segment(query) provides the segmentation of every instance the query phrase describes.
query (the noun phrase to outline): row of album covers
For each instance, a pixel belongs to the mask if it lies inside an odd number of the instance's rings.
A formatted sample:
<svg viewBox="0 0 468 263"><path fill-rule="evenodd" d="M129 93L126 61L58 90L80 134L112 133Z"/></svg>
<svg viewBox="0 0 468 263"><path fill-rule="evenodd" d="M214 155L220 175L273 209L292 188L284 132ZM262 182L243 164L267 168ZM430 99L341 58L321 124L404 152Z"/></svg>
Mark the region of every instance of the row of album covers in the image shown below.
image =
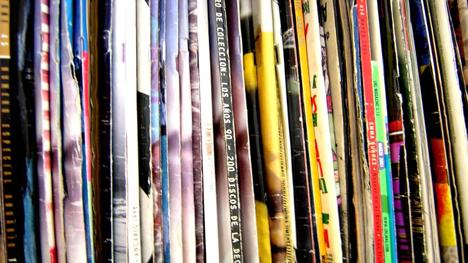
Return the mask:
<svg viewBox="0 0 468 263"><path fill-rule="evenodd" d="M468 0L0 0L0 262L159 262L387 262L468 262L468 139L467 135L468 101Z"/></svg>

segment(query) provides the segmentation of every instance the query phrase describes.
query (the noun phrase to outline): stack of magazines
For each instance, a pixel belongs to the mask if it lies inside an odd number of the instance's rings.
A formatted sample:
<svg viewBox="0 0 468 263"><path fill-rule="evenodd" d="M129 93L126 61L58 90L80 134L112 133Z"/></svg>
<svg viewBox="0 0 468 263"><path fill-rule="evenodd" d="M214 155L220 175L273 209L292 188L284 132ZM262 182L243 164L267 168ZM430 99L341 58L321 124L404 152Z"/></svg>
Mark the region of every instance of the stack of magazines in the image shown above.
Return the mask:
<svg viewBox="0 0 468 263"><path fill-rule="evenodd" d="M0 0L0 262L52 263L79 262L270 263L319 262L468 262L468 0Z"/></svg>

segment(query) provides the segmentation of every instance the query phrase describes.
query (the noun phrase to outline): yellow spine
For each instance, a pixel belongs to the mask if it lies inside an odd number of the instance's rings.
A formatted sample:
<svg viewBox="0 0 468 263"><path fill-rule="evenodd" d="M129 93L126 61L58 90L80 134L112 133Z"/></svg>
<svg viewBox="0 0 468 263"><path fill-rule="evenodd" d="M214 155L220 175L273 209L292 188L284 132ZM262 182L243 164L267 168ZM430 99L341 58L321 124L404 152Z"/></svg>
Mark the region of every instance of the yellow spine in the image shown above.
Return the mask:
<svg viewBox="0 0 468 263"><path fill-rule="evenodd" d="M271 250L270 239L270 235L268 217L268 209L266 204L262 202L257 201L255 202L256 214L256 220L258 240L260 263L268 263L272 262Z"/></svg>
<svg viewBox="0 0 468 263"><path fill-rule="evenodd" d="M272 245L278 248L285 249L285 253L281 251L276 251L273 254L273 262L295 262L295 258L292 243L291 228L289 214L289 199L288 178L286 170L286 162L284 154L284 150L279 97L276 82L275 60L273 32L259 32L257 36L256 43L257 70L259 93L259 99L261 118L261 128L263 144L263 150L266 174L266 184L270 198L270 202L275 202L277 198L282 201L282 209L274 211L270 216L270 233Z"/></svg>
<svg viewBox="0 0 468 263"><path fill-rule="evenodd" d="M296 19L297 46L298 50L302 89L302 94L305 112L305 116L307 140L307 144L309 156L308 156L311 169L311 179L314 202L317 236L319 251L321 259L326 258L326 247L323 233L322 210L320 195L319 178L318 168L316 159L315 134L313 125L309 74L305 36L303 12L302 7L302 0L294 0L294 8Z"/></svg>
<svg viewBox="0 0 468 263"><path fill-rule="evenodd" d="M255 202L256 212L256 219L258 240L260 263L268 263L272 261L270 239L270 235L268 218L268 208L264 202L257 201ZM255 66L254 57L254 53L248 53L243 55L244 61L244 65L245 87L248 93L252 93L256 92L257 88L257 74Z"/></svg>

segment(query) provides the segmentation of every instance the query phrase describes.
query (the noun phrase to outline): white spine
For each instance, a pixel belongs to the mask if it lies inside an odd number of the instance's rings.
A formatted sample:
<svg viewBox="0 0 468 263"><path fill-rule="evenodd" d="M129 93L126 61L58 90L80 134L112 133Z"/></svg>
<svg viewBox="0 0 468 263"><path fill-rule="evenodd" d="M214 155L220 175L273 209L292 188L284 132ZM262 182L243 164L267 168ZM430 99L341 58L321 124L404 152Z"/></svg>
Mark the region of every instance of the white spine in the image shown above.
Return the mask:
<svg viewBox="0 0 468 263"><path fill-rule="evenodd" d="M216 180L214 152L214 137L212 116L212 107L211 100L212 96L211 89L211 80L210 53L208 15L207 1L203 0L198 0L197 5L199 14L198 15L199 58L204 60L199 61L200 67L199 77L201 102L200 107L201 112L202 140L203 184L204 204L205 242L206 252L205 259L207 263L216 263L220 261L219 255L218 232L217 209Z"/></svg>

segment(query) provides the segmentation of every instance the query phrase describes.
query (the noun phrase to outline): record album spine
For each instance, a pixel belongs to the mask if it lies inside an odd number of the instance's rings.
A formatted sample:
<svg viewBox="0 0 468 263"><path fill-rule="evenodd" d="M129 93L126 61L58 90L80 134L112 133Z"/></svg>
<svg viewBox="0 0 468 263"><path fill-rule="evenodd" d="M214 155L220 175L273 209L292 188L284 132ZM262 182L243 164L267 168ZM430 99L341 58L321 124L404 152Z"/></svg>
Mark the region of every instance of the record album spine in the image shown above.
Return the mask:
<svg viewBox="0 0 468 263"><path fill-rule="evenodd" d="M125 111L124 115L125 119L125 129L119 132L125 131L126 141L125 147L126 149L126 160L125 173L127 180L127 205L126 209L127 217L127 240L128 244L127 259L130 262L141 262L141 224L139 210L140 210L139 189L139 182L138 177L139 173L138 148L138 143L126 143L129 142L138 142L137 95L138 80L137 69L137 35L136 2L132 1L123 1L121 8L122 16L125 16L125 23L122 29L125 28L125 43L123 57L125 60L125 80L123 88Z"/></svg>
<svg viewBox="0 0 468 263"><path fill-rule="evenodd" d="M43 262L56 261L56 253L54 229L54 222L52 194L51 169L51 144L50 140L51 136L50 126L49 71L49 0L35 0L35 31L34 48L35 46L34 66L36 117L37 164L39 208L41 256Z"/></svg>
<svg viewBox="0 0 468 263"><path fill-rule="evenodd" d="M231 70L232 92L233 100L235 133L236 139L236 146L239 174L239 185L241 208L241 222L255 222L255 201L253 187L253 172L250 157L250 149L248 127L248 123L244 76L242 43L240 11L238 1L231 1L227 3L227 18L230 62ZM244 261L249 262L258 262L259 258L258 245L257 224L242 224L242 230L244 257Z"/></svg>
<svg viewBox="0 0 468 263"><path fill-rule="evenodd" d="M64 180L63 168L62 129L61 112L62 100L60 77L60 52L51 52L50 57L50 107L51 139L51 144L52 156L51 160L52 166L52 181L55 225L55 229L57 253L57 262L66 262L66 247L65 236L64 213ZM51 51L60 50L60 1L54 0L50 0L50 47Z"/></svg>
<svg viewBox="0 0 468 263"><path fill-rule="evenodd" d="M202 140L201 117L200 77L199 68L199 52L198 29L199 25L198 18L199 13L197 0L190 0L188 8L189 16L189 48L190 70L192 118L192 141L193 163L194 200L195 212L195 227L196 249L196 262L201 263L205 261L204 251L206 250L204 237L203 208L203 163Z"/></svg>
<svg viewBox="0 0 468 263"><path fill-rule="evenodd" d="M215 111L214 115L220 118L213 121L219 121L218 135L220 135L218 141L221 145L217 146L221 154L217 162L223 174L217 174L218 180L217 186L225 189L218 189L218 193L223 193L227 191L229 205L228 212L228 219L230 227L230 233L229 237L230 243L225 247L231 247L231 252L225 251L234 261L243 260L244 253L243 249L241 221L241 210L239 186L239 173L237 161L236 143L234 121L234 112L232 92L231 71L229 49L226 7L226 2L223 0L216 0L209 3L208 7L210 20L210 41L212 52L215 56L212 60L212 74L214 89L214 95ZM218 182L224 182L228 185L222 185ZM218 213L222 213L221 209Z"/></svg>
<svg viewBox="0 0 468 263"><path fill-rule="evenodd" d="M305 29L305 35L307 46L307 51L309 75L311 91L311 98L313 119L313 123L315 134L315 142L317 162L321 186L322 210L323 218L329 218L323 221L324 233L327 252L326 256L327 260L333 261L341 258L341 239L339 235L338 209L337 202L337 196L335 192L335 173L333 170L333 155L331 143L331 138L335 136L329 125L328 114L326 99L328 87L328 74L326 66L326 49L324 39L320 36L323 35L322 16L318 9L318 1L303 1L303 6Z"/></svg>
<svg viewBox="0 0 468 263"><path fill-rule="evenodd" d="M257 72L255 62L255 47L252 16L252 2L248 1L241 1L241 23L243 51L243 58L245 89L248 119L250 150L250 158L253 172L252 177L254 188L257 232L258 238L259 256L260 262L271 262L271 256L270 233L268 219L269 218L266 197L265 187L264 168L260 124L260 117L258 97L258 93Z"/></svg>
<svg viewBox="0 0 468 263"><path fill-rule="evenodd" d="M355 106L356 112L355 116L356 134L353 135L357 137L357 153L359 157L359 161L360 165L358 167L360 176L357 178L353 178L354 190L361 203L358 209L358 205L356 211L361 216L356 221L362 220L363 224L356 224L357 231L362 235L362 239L357 241L363 241L359 245L363 254L358 255L359 259L364 254L363 258L374 260L374 231L372 231L374 225L372 213L373 213L372 206L371 190L369 186L369 175L368 162L366 156L366 150L364 120L364 108L362 94L362 75L360 49L360 40L358 26L358 17L357 6L355 5L351 9L352 23L353 60L354 68L354 73L355 77L354 82L354 88L352 90L353 96L351 98L352 102Z"/></svg>
<svg viewBox="0 0 468 263"><path fill-rule="evenodd" d="M166 1L166 67L165 71L166 89L167 124L168 144L168 169L170 196L169 202L170 210L170 251L171 261L178 262L182 262L183 258L182 200L181 162L181 140L180 133L181 129L180 112L181 108L180 103L180 78L178 69L179 39L179 16L180 12L178 4L178 1Z"/></svg>
<svg viewBox="0 0 468 263"><path fill-rule="evenodd" d="M139 200L138 159L138 144L126 144L127 141L138 141L137 110L136 32L136 2L116 0L113 7L113 45L113 77L113 129L113 171L114 233L114 261L120 261L141 262L141 257Z"/></svg>
<svg viewBox="0 0 468 263"><path fill-rule="evenodd" d="M294 190L293 184L292 163L291 149L290 132L289 121L288 117L287 96L286 79L285 72L284 55L282 34L280 13L278 1L271 1L272 7L273 31L274 36L275 62L275 70L280 103L279 111L281 112L281 120L280 124L282 127L284 146L284 153L286 165L286 169L288 180L290 207L289 211L290 215L289 215L291 227L292 245L295 250L297 249L297 236L295 215Z"/></svg>
<svg viewBox="0 0 468 263"><path fill-rule="evenodd" d="M105 74L101 74L98 79L99 86L98 91L99 123L98 127L99 131L99 154L98 156L99 170L98 169L101 190L100 205L102 210L101 217L100 226L102 237L102 260L109 262L113 262L113 245L114 241L113 224L113 210L112 201L113 197L112 168L112 69L112 44L111 40L112 36L112 8L113 0L98 1L99 22L98 29L100 36L98 40L99 49L98 60L98 68L100 72L105 72Z"/></svg>
<svg viewBox="0 0 468 263"><path fill-rule="evenodd" d="M160 38L160 25L159 20L160 4L160 0L150 0L150 47L151 70L150 97L150 139L151 147L150 152L152 189L153 195L153 236L154 244L153 262L162 263L164 259L163 249L162 194L161 146L160 107L161 99L160 86L161 82L159 69L160 65L160 46L159 42Z"/></svg>
<svg viewBox="0 0 468 263"><path fill-rule="evenodd" d="M346 120L344 124L346 133L345 139L346 143L346 149L345 154L348 156L360 156L359 145L359 132L357 118L356 95L355 91L357 87L354 73L359 67L352 66L358 58L353 55L353 40L355 44L357 41L353 39L354 32L352 24L353 15L347 1L343 0L338 0L337 8L339 15L338 19L340 27L338 31L341 40L339 46L342 57L342 64L343 83L344 110L346 114L344 118ZM343 239L343 246L344 262L354 262L359 257L356 255L366 255L367 248L363 245L366 241L366 226L355 222L364 222L365 214L365 202L363 200L364 193L357 188L361 184L362 178L361 174L363 164L360 158L345 158L347 175L346 183L347 185L346 189L342 188L344 194L353 193L353 198L347 198L348 205L354 209L349 209L349 225L348 229L353 231L354 235L350 235L350 240L354 242L347 242L345 236ZM343 223L343 228L347 227ZM339 181L341 183L346 181Z"/></svg>
<svg viewBox="0 0 468 263"><path fill-rule="evenodd" d="M380 86L379 71L378 65L376 61L372 61L372 74L375 107L376 125L376 139L379 156L379 174L381 186L381 196L384 200L388 198L387 175L387 169L386 163L385 148L387 144L386 139L386 131L382 98L382 94ZM389 201L382 201L383 210L382 211L383 214L384 234L385 258L386 262L394 262L393 259L396 255L393 250L393 243L391 237L391 229L390 214L393 210L389 210Z"/></svg>
<svg viewBox="0 0 468 263"><path fill-rule="evenodd" d="M409 207L407 193L406 166L406 152L405 145L406 141L403 120L402 97L396 73L398 70L398 61L396 57L396 53L394 30L394 24L392 16L392 5L391 1L378 1L381 32L381 42L383 55L386 64L384 78L385 84L388 114L389 149L390 155L392 179L394 199L396 238L397 244L398 260L411 260L413 256L412 236L410 232L410 219L409 215L410 211Z"/></svg>
<svg viewBox="0 0 468 263"><path fill-rule="evenodd" d="M189 36L189 21L188 0L179 0L179 45L178 66L180 82L180 104L181 126L180 134L181 138L181 167L182 207L182 223L184 254L184 262L194 262L196 259L196 242L195 225L194 182L193 159L193 154L192 150L193 144L192 134L193 130L192 123L192 109L190 73Z"/></svg>
<svg viewBox="0 0 468 263"><path fill-rule="evenodd" d="M268 198L268 203L270 207L270 234L272 245L272 256L273 262L291 261L295 260L291 222L291 207L289 201L289 179L287 173L287 168L286 159L284 155L284 141L280 108L280 98L276 78L270 76L276 76L275 71L275 57L272 8L271 0L262 0L253 2L253 19L255 38L256 56L260 113L261 134L262 134L265 169L266 190Z"/></svg>
<svg viewBox="0 0 468 263"><path fill-rule="evenodd" d="M316 0L303 0L303 6L308 63L309 63L309 77L310 79L313 116L314 121L313 123L315 134L315 145L317 152L317 163L319 170L321 188L322 208L324 235L328 237L326 244L327 253L325 258L330 261L334 261L341 260L342 256L341 249L341 241L335 180L335 172L333 168L333 155L331 141L332 134L329 125L327 105L328 75L326 67L326 61L323 61L323 50L326 54L325 42L321 43L321 34L323 34L323 28L320 22L322 17L318 10L318 4Z"/></svg>
<svg viewBox="0 0 468 263"><path fill-rule="evenodd" d="M11 117L13 121L12 140L11 146L13 149L13 167L15 170L15 194L12 200L16 209L16 218L17 229L16 233L19 239L19 245L17 248L21 253L16 261L27 262L37 262L36 239L37 236L35 222L37 219L37 215L35 203L38 199L33 197L35 192L33 171L35 167L34 165L35 147L34 119L32 110L34 107L34 94L32 75L32 54L33 50L32 39L32 32L33 12L32 1L10 1L10 48L11 52L10 75L9 82L14 85L10 85L11 91L10 95L11 101ZM0 214L5 215L3 207ZM2 259L7 260L6 254ZM10 105L4 105L7 109ZM0 198L3 199L2 193ZM7 191L11 192L11 188Z"/></svg>
<svg viewBox="0 0 468 263"><path fill-rule="evenodd" d="M378 153L376 141L376 125L375 118L374 97L372 85L371 60L367 6L367 0L357 0L358 21L358 25L361 54L361 60L363 91L363 96L365 104L364 109L366 121L366 127L367 149L370 178L374 225L374 240L375 260L381 262L384 260L384 253L382 233L383 233L382 219L381 198L378 170Z"/></svg>
<svg viewBox="0 0 468 263"><path fill-rule="evenodd" d="M394 200L389 151L388 132L388 121L387 106L385 94L385 85L383 71L383 61L381 43L380 27L380 22L378 18L377 0L368 1L369 24L371 49L373 82L374 90L374 97L376 120L377 140L377 148L379 152L379 173L381 192L383 227L383 236L386 262L394 262L397 258L396 240L395 231Z"/></svg>
<svg viewBox="0 0 468 263"><path fill-rule="evenodd" d="M320 195L320 186L319 169L317 161L317 151L315 145L316 138L313 124L312 101L308 62L307 57L307 52L305 32L306 32L304 20L302 0L294 0L294 14L296 31L297 51L298 49L297 56L299 66L301 81L301 90L304 119L305 120L304 127L306 134L305 136L307 144L308 162L310 166L310 180L312 201L314 209L314 219L315 232L317 236L317 243L316 247L319 248L315 255L319 255L319 260L324 259L326 252L326 248L324 232L322 202Z"/></svg>
<svg viewBox="0 0 468 263"><path fill-rule="evenodd" d="M122 29L125 18L122 11L122 1L114 0L112 7L112 102L112 182L113 226L114 240L112 249L114 261L127 261L127 235L127 190L128 184L125 170L126 168L126 161L125 132L125 118L124 95L122 89L122 84L125 80L124 76L125 66L123 59L123 52L122 47L125 42L125 36ZM117 17L121 18L119 22Z"/></svg>
<svg viewBox="0 0 468 263"><path fill-rule="evenodd" d="M0 3L0 32L1 36L0 43L0 87L1 91L0 95L1 109L0 117L1 127L1 147L0 145L2 159L1 166L2 201L1 221L2 227L1 232L4 250L0 256L7 262L15 262L21 260L22 248L22 243L19 237L20 217L17 199L17 182L19 176L14 168L14 138L13 130L14 125L12 101L14 100L13 92L13 88L14 83L10 83L10 74L11 70L10 65L11 61L10 28L11 19L10 14L11 8L9 0L2 0Z"/></svg>
<svg viewBox="0 0 468 263"><path fill-rule="evenodd" d="M91 162L92 158L91 153L90 107L89 76L89 54L88 31L88 0L75 0L73 10L73 17L68 19L73 19L74 23L73 27L74 31L71 36L73 37L73 47L76 77L79 83L82 115L81 119L82 133L82 151L83 157L82 170L83 206L85 219L86 237L87 258L89 262L94 262L94 239L93 226L92 185Z"/></svg>
<svg viewBox="0 0 468 263"><path fill-rule="evenodd" d="M338 0L319 0L319 11L323 26L323 31L321 35L321 42L326 42L322 46L322 57L327 59L322 60L324 70L327 69L328 81L327 104L330 127L332 152L333 152L333 160L337 193L337 197L339 212L340 230L342 241L342 249L343 259L349 259L349 250L348 250L350 231L349 200L347 192L347 170L346 166L347 156L345 154L347 144L345 140L347 120L344 113L344 105L345 105L343 84L345 78L343 69L344 59L339 48L343 40L340 34L347 34L347 32L339 32Z"/></svg>
<svg viewBox="0 0 468 263"><path fill-rule="evenodd" d="M431 42L432 32L428 29L431 28L430 19L427 18L428 12L427 8L421 0L410 2L412 22L415 42L420 43L416 48L421 84L428 87L426 92L422 92L422 101L424 108L424 114L426 126L431 128L427 130L431 167L433 178L432 186L434 193L435 204L437 208L435 215L437 220L438 236L439 238L441 259L445 261L453 260L458 261L460 256L455 252L458 249L454 209L453 194L450 186L453 181L449 174L453 173L453 168L450 164L450 158L448 154L451 148L446 146L448 139L448 135L444 129L444 122L442 118L444 110L444 106L438 93L437 88L440 84L439 75L435 55L435 48Z"/></svg>
<svg viewBox="0 0 468 263"><path fill-rule="evenodd" d="M64 165L64 186L67 190L67 196L64 200L64 206L65 240L67 240L67 260L79 259L81 261L86 261L86 236L84 212L83 179L83 151L82 122L82 112L79 85L73 71L74 68L72 48L70 40L71 33L66 25L72 18L68 17L68 11L74 7L67 5L71 3L62 1L61 15L61 47L60 51L61 57L61 73L63 105L62 110L64 116L63 121Z"/></svg>
<svg viewBox="0 0 468 263"><path fill-rule="evenodd" d="M141 244L141 260L146 263L153 260L154 256L154 246L153 199L153 194L151 166L151 118L151 101L150 97L151 93L151 52L150 48L151 36L150 9L150 5L149 1L139 0L136 2L137 8L136 12L137 22L136 34L137 40L137 104L138 126L139 185L140 205Z"/></svg>
<svg viewBox="0 0 468 263"><path fill-rule="evenodd" d="M167 122L167 93L166 70L166 0L160 0L159 5L159 53L159 71L160 81L159 85L160 99L159 109L160 119L160 140L161 184L162 219L163 261L170 261L170 209L169 204L170 200L168 166L168 145Z"/></svg>
<svg viewBox="0 0 468 263"><path fill-rule="evenodd" d="M298 52L296 42L296 28L294 24L294 9L293 2L288 0L281 2L279 7L280 11L284 58L286 85L285 89L287 97L287 102L289 126L289 135L291 143L291 164L293 180L294 193L295 217L297 238L296 259L299 261L305 260L314 262L315 260L313 253L318 250L317 243L315 240L316 236L314 232L313 213L314 209L311 199L311 188L307 155L307 144L305 132L305 118L303 112L301 89L301 82L299 72L299 65L297 56Z"/></svg>
<svg viewBox="0 0 468 263"><path fill-rule="evenodd" d="M442 87L445 103L447 106L447 119L448 117L450 139L452 147L452 153L454 160L454 171L459 195L458 200L460 212L460 220L463 227L464 248L468 247L468 209L468 185L463 179L467 169L466 163L468 162L468 144L467 131L465 123L465 117L463 113L463 106L460 94L460 82L456 73L455 53L455 48L450 35L450 22L447 5L445 1L428 1L433 22L433 28L436 41L439 61L442 74Z"/></svg>
<svg viewBox="0 0 468 263"><path fill-rule="evenodd" d="M210 101L202 101L200 108L202 149L203 183L204 226L205 249L205 259L207 263L217 262L220 260L219 256L217 207L216 188L216 177L213 121L213 105ZM210 63L206 64L202 64L202 57L211 62L208 16L208 10L207 1L201 0L197 0L198 22L198 47L199 57L198 61L199 75L199 83L203 83L200 87L200 101L205 98L212 98L212 88L211 67Z"/></svg>

